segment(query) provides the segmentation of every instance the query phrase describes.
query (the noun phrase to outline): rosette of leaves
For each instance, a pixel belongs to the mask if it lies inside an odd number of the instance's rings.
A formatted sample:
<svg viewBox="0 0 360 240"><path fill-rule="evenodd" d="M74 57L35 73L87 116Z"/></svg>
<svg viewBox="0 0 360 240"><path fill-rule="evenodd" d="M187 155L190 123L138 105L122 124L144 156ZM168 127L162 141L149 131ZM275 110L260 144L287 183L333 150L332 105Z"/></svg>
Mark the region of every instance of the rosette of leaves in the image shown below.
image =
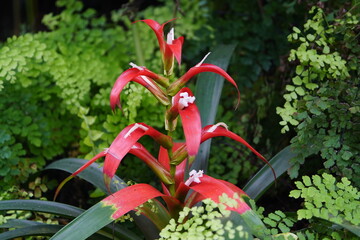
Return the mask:
<svg viewBox="0 0 360 240"><path fill-rule="evenodd" d="M292 147L299 155L292 160L295 165L290 171L290 177L297 177L300 166L308 156L315 154L322 158L324 167L337 174L343 176L354 182L356 186L360 185L360 150L358 144L360 140L360 127L359 120L360 114L359 83L360 64L358 56L360 52L358 23L360 19L360 14L354 11L354 15L350 11L341 14L334 19L331 15L326 15L322 9L315 7L309 12L314 16L305 23L303 30L293 27L293 33L289 35L288 40L299 47L290 51L289 60L297 64L295 74L291 82L286 86L285 103L283 107L277 107L277 113L283 118L280 123L283 127L282 132L289 131L291 125L295 128L296 135L292 140Z"/></svg>

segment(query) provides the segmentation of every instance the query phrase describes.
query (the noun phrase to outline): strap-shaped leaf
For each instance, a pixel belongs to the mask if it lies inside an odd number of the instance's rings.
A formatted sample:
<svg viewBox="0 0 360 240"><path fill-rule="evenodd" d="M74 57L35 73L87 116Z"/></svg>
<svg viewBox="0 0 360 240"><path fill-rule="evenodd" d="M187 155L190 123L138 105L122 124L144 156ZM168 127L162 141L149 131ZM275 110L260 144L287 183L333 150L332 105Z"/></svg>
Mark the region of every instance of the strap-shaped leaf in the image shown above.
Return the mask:
<svg viewBox="0 0 360 240"><path fill-rule="evenodd" d="M202 123L202 127L207 125L214 124L217 111L224 82L224 78L220 75L213 73L206 72L199 74L196 84L196 89L195 93L196 99L196 103L199 109ZM234 44L230 45L221 45L214 50L205 61L216 65L220 67L225 70L227 69L231 57L235 48ZM195 161L192 168L197 170L201 169L206 172L207 168L210 149L211 143L211 139L201 145Z"/></svg>
<svg viewBox="0 0 360 240"><path fill-rule="evenodd" d="M82 172L78 174L79 177L85 180L95 186L99 188L106 193L107 189L104 183L103 178L103 173L102 168L98 163L93 163L87 168ZM63 159L53 162L44 169L51 169L62 170L71 173L75 172L79 168L89 161L84 159L70 158L65 158L67 159ZM123 182L123 180L116 176L115 175L110 185L110 191L115 192L128 186Z"/></svg>
<svg viewBox="0 0 360 240"><path fill-rule="evenodd" d="M256 200L261 197L261 196L275 181L273 173L271 169L268 165L266 165L256 173L256 174L246 185L243 189L249 196L251 198ZM291 167L290 160L297 155L292 152L290 146L288 146L282 150L272 158L269 162L273 168L278 178L280 176Z"/></svg>
<svg viewBox="0 0 360 240"><path fill-rule="evenodd" d="M76 217L81 214L84 210L73 206L56 202L49 201L33 200L3 200L5 201L0 201L0 211L11 210L25 210L30 211L50 213L53 214L72 218Z"/></svg>
<svg viewBox="0 0 360 240"><path fill-rule="evenodd" d="M7 200L3 201L0 201L0 211L13 210L22 210L48 213L61 216L70 218L72 219L77 217L84 212L84 210L73 206L61 203L49 201L33 200ZM121 226L110 226L105 229L101 231L102 235L112 235L112 232L123 239L139 239L135 234ZM21 228L33 226L37 226L39 223L34 221L22 220L18 219L14 219L0 226L0 228ZM21 236L42 235L42 230L45 229L43 233L45 235L52 235L56 233L62 226L57 227L59 228L38 227L36 228L38 232L34 232L34 234L26 235L18 235ZM10 234L10 236L18 236L17 234L22 234L25 232L20 230ZM13 237L9 238L13 240Z"/></svg>
<svg viewBox="0 0 360 240"><path fill-rule="evenodd" d="M50 236L54 234L60 230L63 227L59 225L48 224L37 222L25 220L14 220L16 219L10 221L6 224L6 228L17 228L0 234L0 240L10 240L22 237L31 236ZM104 234L106 233L100 234L97 233L87 239L94 240L105 240L114 239L111 233ZM131 238L124 238L129 240L133 238ZM117 238L120 239L125 239L123 238ZM115 235L114 237L116 237L116 233ZM67 238L70 239L72 238Z"/></svg>
<svg viewBox="0 0 360 240"><path fill-rule="evenodd" d="M68 224L53 236L51 239L57 240L72 239L81 240L87 238L96 232L116 219L149 200L158 196L162 196L163 194L151 186L146 184L136 184L120 190L117 192L109 196L86 211Z"/></svg>
<svg viewBox="0 0 360 240"><path fill-rule="evenodd" d="M8 240L15 239L19 237L32 236L50 236L52 235L61 229L61 226L57 225L42 224L38 224L38 225L29 226L15 229L15 230L8 231L0 234L0 239L4 240Z"/></svg>
<svg viewBox="0 0 360 240"><path fill-rule="evenodd" d="M101 189L103 192L108 193L108 192L103 180L103 168L97 163L92 164L77 176L81 178ZM88 160L82 159L71 158L63 159L53 162L44 169L49 169L62 170L67 172L72 173L89 161ZM142 216L136 216L134 213L132 216L139 227L143 233L146 237L148 239L154 238L158 233L156 228L146 217ZM110 192L116 192L121 189L128 187L127 186L122 179L115 175L112 180L110 186Z"/></svg>

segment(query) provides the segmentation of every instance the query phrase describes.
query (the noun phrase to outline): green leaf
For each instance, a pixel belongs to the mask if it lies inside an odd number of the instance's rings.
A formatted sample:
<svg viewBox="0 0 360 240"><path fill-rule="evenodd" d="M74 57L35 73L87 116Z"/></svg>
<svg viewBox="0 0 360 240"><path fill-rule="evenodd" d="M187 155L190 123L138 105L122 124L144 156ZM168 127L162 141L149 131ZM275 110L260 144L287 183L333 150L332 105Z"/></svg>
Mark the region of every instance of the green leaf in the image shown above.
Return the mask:
<svg viewBox="0 0 360 240"><path fill-rule="evenodd" d="M301 33L300 29L296 27L293 27L293 31L296 33Z"/></svg>
<svg viewBox="0 0 360 240"><path fill-rule="evenodd" d="M243 189L251 198L256 200L260 198L261 196L275 181L274 177L271 170L269 166L265 165L262 169L260 169L252 179L247 183ZM282 150L272 158L269 162L273 168L278 178L280 176L291 167L290 160L296 156L296 154L292 152L290 146L288 146Z"/></svg>
<svg viewBox="0 0 360 240"><path fill-rule="evenodd" d="M315 37L315 36L311 34L307 34L307 36L306 36L309 41L314 41Z"/></svg>
<svg viewBox="0 0 360 240"><path fill-rule="evenodd" d="M325 54L329 54L330 52L330 48L327 46L326 45L323 49L323 53Z"/></svg>
<svg viewBox="0 0 360 240"><path fill-rule="evenodd" d="M52 235L61 229L61 226L57 225L43 224L40 224L36 225L25 227L20 228L2 233L0 235L0 239L4 240L8 240L15 239L20 237L33 236L50 236Z"/></svg>
<svg viewBox="0 0 360 240"><path fill-rule="evenodd" d="M337 224L344 228L355 234L356 236L360 237L360 226L356 225L354 225L347 223L343 223L341 224Z"/></svg>
<svg viewBox="0 0 360 240"><path fill-rule="evenodd" d="M103 179L103 175L102 168L97 163L93 163L87 168L78 175L81 179L82 178L95 186L99 188L104 192L108 192ZM68 159L63 159L53 162L44 169L54 169L66 171L70 173L74 172L83 165L88 162L88 160L82 159L70 158L66 158ZM115 192L126 187L127 186L123 180L116 176L114 176L110 186L110 191Z"/></svg>
<svg viewBox="0 0 360 240"><path fill-rule="evenodd" d="M60 239L64 240L69 239L67 240L75 239L79 240L87 238L97 231L113 221L111 217L114 211L114 208L110 206L106 206L101 202L92 207L86 211L81 215L68 224L54 235L51 239ZM72 231L67 231L70 227Z"/></svg>
<svg viewBox="0 0 360 240"><path fill-rule="evenodd" d="M84 210L79 208L75 207L69 205L56 202L49 201L33 200L3 200L5 201L0 201L0 211L9 210L23 210L41 212L50 213L62 216L71 217L71 218L76 217L81 214Z"/></svg>
<svg viewBox="0 0 360 240"><path fill-rule="evenodd" d="M69 239L75 239L79 240L86 239L93 234L116 219L149 200L155 197L164 195L151 186L146 184L136 184L123 189L109 196L105 199L95 205L76 218L54 235L51 239L58 240ZM130 236L126 236L127 239L132 239L136 236Z"/></svg>
<svg viewBox="0 0 360 240"><path fill-rule="evenodd" d="M218 74L212 73L201 73L197 80L195 93L197 106L200 112L202 124L203 127L207 125L214 124L218 106L224 82L224 78ZM211 53L207 59L206 63L211 63L220 67L225 70L226 70L229 64L232 54L235 49L235 44L229 45L220 45ZM202 169L206 172L207 171L208 161L211 143L211 139L201 145L195 161L192 167L195 169Z"/></svg>
<svg viewBox="0 0 360 240"><path fill-rule="evenodd" d="M297 76L292 79L292 80L295 85L302 85L302 81L300 77L298 76Z"/></svg>
<svg viewBox="0 0 360 240"><path fill-rule="evenodd" d="M105 185L103 178L103 174L102 169L97 163L93 163L87 168L78 175L80 177L89 182L106 193L109 193ZM66 171L72 173L76 171L79 167L84 165L88 160L72 158L65 159L59 160L48 165L45 169L54 169ZM150 239L157 235L157 231L155 227L146 217L133 215L134 220L141 230L146 237ZM120 178L115 175L112 180L110 186L110 191L115 192L128 186Z"/></svg>
<svg viewBox="0 0 360 240"><path fill-rule="evenodd" d="M311 90L313 90L319 87L318 86L318 85L314 83L307 83L306 82L305 87Z"/></svg>
<svg viewBox="0 0 360 240"><path fill-rule="evenodd" d="M231 212L229 216L220 218L221 221L225 226L226 222L231 221L235 227L242 226L243 228L243 230L242 235L238 236L236 233L234 238L231 239L240 240L250 240L254 239L250 230L250 228L245 222L243 218L238 214L234 212ZM227 239L226 237L225 239Z"/></svg>

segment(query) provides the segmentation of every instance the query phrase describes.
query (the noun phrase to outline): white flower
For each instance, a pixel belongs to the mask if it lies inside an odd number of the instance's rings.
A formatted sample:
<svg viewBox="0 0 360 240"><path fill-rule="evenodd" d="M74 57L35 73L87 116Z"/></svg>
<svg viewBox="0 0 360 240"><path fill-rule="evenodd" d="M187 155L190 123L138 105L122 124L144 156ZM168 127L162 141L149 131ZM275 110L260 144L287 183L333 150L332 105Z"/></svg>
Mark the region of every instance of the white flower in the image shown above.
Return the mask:
<svg viewBox="0 0 360 240"><path fill-rule="evenodd" d="M180 109L182 109L189 106L189 103L194 103L195 99L195 96L189 96L187 92L182 92L184 93L180 93L180 97L179 101Z"/></svg>
<svg viewBox="0 0 360 240"><path fill-rule="evenodd" d="M189 174L190 176L186 182L185 181L185 185L189 186L192 182L199 183L201 182L200 178L203 177L203 172L204 174L203 170L199 170L198 173L196 170L192 170Z"/></svg>

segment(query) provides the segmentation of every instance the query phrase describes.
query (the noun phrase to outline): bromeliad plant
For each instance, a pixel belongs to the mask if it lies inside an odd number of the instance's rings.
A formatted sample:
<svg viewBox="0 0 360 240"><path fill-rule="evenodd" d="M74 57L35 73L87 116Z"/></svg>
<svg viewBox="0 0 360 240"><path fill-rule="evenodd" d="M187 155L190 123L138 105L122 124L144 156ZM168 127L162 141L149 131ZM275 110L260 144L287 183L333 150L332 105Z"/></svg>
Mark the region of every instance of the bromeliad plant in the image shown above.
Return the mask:
<svg viewBox="0 0 360 240"><path fill-rule="evenodd" d="M225 195L235 201L227 205L227 209L238 213L242 218L246 228L250 229L252 234L260 238L264 236L264 225L245 201L247 194L236 186L228 182L213 178L205 174L203 170L190 170L201 143L213 137L224 136L239 142L247 147L262 160L268 164L266 159L239 136L228 130L226 124L220 123L202 128L199 111L196 105L196 98L190 89L184 86L190 79L201 72L213 72L222 76L236 88L239 97L239 92L236 82L222 69L215 65L203 63L204 59L199 63L187 71L184 75L177 79L173 76L174 62L175 58L180 67L183 41L184 37L174 38L174 31L172 27L165 40L164 28L171 20L161 25L153 20L147 19L141 21L150 26L156 35L160 48L164 69L164 75L157 74L144 67L130 63L131 67L120 75L113 86L110 96L110 106L114 112L117 107L121 108L120 95L126 84L132 81L136 82L148 89L165 108L165 126L167 134L161 132L144 123L133 123L122 130L109 147L97 155L76 171L59 185L55 195L57 195L65 183L83 171L100 158L105 157L103 172L105 185L111 195L101 201L58 232L52 239L64 239L71 235L73 239L79 239L79 235L73 236L81 233L81 238L85 238L91 235L102 227L115 220L132 210L138 211L152 221L158 230L164 229L171 219L178 220L180 211L187 207L191 207L203 200L210 199L219 204ZM162 187L162 192L150 185L141 183L126 187L116 192L112 193L110 189L111 182L115 175L117 169L123 159L129 152L144 161L159 179ZM137 141L146 134L155 140L160 146L158 157L157 159L142 145ZM180 117L185 138L185 142L175 142L172 136ZM88 217L95 216L94 213L98 214L96 219L90 221L97 221L96 227L90 227ZM151 210L151 205L157 207L157 211ZM161 197L163 201L156 200L157 197Z"/></svg>

